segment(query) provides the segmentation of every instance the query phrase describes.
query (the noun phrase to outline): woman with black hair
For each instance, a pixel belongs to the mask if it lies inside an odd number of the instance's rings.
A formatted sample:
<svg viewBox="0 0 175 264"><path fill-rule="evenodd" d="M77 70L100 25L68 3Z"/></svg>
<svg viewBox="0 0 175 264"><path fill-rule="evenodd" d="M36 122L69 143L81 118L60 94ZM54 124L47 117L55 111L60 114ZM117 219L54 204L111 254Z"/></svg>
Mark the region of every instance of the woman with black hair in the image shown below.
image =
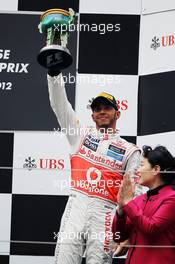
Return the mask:
<svg viewBox="0 0 175 264"><path fill-rule="evenodd" d="M122 242L129 238L130 242L130 246L125 264L175 264L175 159L165 147L159 146L153 149L148 146L143 146L143 158L138 173L140 184L149 188L148 192L134 199L134 187L130 180L129 176L125 174L124 179L120 187L118 195L118 202L119 206L113 221L113 236L115 242Z"/></svg>

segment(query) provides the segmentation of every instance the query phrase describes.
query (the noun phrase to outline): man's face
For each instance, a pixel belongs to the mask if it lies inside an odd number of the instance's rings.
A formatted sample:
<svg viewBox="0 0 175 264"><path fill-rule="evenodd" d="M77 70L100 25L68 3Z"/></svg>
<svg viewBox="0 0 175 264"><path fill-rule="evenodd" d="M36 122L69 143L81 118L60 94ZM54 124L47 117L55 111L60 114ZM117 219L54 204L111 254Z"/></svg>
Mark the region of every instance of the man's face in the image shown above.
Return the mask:
<svg viewBox="0 0 175 264"><path fill-rule="evenodd" d="M116 124L116 120L120 117L120 112L114 109L114 107L107 103L101 102L103 103L98 103L93 109L92 118L93 120L96 124L97 128L111 128L115 129Z"/></svg>

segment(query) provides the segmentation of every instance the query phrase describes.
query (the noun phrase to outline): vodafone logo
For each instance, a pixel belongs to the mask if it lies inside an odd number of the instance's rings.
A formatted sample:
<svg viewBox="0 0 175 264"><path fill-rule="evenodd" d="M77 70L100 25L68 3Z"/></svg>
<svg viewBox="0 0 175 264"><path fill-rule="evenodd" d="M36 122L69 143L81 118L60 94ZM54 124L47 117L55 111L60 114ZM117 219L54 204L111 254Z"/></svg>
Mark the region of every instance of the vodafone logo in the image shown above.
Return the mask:
<svg viewBox="0 0 175 264"><path fill-rule="evenodd" d="M96 184L101 180L102 174L101 176L101 171L96 168L92 167L88 169L86 175L86 176L88 183L92 184L90 185Z"/></svg>

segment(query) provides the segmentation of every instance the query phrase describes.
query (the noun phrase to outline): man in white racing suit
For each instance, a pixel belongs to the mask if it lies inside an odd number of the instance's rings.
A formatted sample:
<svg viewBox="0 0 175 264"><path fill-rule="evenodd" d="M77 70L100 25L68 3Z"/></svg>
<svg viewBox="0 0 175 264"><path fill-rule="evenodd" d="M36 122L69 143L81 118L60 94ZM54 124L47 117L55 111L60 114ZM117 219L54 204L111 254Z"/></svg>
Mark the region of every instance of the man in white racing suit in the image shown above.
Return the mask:
<svg viewBox="0 0 175 264"><path fill-rule="evenodd" d="M85 251L86 264L108 264L112 263L112 239L111 226L117 203L117 194L119 185L125 171L130 172L133 176L140 162L140 150L133 144L128 142L120 137L116 128L116 122L120 115L116 101L114 97L107 93L101 93L91 102L92 118L96 125L96 128L87 128L86 133L72 135L66 134L72 150L70 159L71 165L71 194L61 221L60 231L58 235L57 245L55 250L56 264L80 264ZM76 128L75 132L80 126L73 109L67 98L63 80L61 74L55 77L48 76L48 82L49 94L51 106L62 128Z"/></svg>

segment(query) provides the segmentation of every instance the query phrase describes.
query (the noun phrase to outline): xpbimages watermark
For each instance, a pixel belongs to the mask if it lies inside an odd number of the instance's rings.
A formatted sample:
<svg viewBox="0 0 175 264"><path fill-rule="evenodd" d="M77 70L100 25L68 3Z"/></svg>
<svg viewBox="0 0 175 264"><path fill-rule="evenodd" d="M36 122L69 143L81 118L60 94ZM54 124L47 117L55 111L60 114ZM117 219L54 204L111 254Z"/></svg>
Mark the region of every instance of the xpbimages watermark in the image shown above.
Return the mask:
<svg viewBox="0 0 175 264"><path fill-rule="evenodd" d="M82 32L96 32L102 35L106 34L108 32L119 32L121 29L121 24L119 23L115 24L109 23L101 23L97 24L95 23L87 24L89 23L82 24L84 23L79 23L77 24L54 24L54 30L60 32L58 33L64 34L67 32L75 32L73 31Z"/></svg>
<svg viewBox="0 0 175 264"><path fill-rule="evenodd" d="M59 133L60 136L66 135L67 136L84 136L88 134L90 132L92 137L98 136L99 138L102 137L102 139L105 135L109 135L113 134L113 128L99 128L99 130L96 130L95 128L83 126L79 127L77 124L77 127L73 127L69 125L68 127L54 128L54 133ZM77 123L78 125L78 121L77 119Z"/></svg>
<svg viewBox="0 0 175 264"><path fill-rule="evenodd" d="M61 85L68 83L69 84L73 84L75 83L81 85L89 85L87 84L93 85L97 85L103 87L112 84L118 84L122 81L120 81L121 76L119 75L94 75L89 75L79 74L75 76L70 73L67 74L69 75L62 75L61 79L60 76L54 76L54 83L57 83Z"/></svg>
<svg viewBox="0 0 175 264"><path fill-rule="evenodd" d="M101 179L99 181L98 178L94 180L93 180L89 177L88 179L84 180L75 180L71 179L67 180L55 180L53 183L54 187L59 188L57 189L64 191L62 190L73 188L77 188L79 187L88 190L92 192L99 193L103 194L107 188L114 188L119 189L119 188L121 184L121 180L105 180ZM103 172L105 171L104 169Z"/></svg>
<svg viewBox="0 0 175 264"><path fill-rule="evenodd" d="M110 240L112 240L113 236L114 235L115 235L115 239L120 239L120 232L117 232L114 234L111 231L105 232L96 232L92 231L91 233L85 232L57 232L59 233L53 232L54 236L54 239L58 239L60 243L61 242L64 242L64 240L82 240L82 237L85 240L98 240L102 242L103 243L106 237L107 238Z"/></svg>

